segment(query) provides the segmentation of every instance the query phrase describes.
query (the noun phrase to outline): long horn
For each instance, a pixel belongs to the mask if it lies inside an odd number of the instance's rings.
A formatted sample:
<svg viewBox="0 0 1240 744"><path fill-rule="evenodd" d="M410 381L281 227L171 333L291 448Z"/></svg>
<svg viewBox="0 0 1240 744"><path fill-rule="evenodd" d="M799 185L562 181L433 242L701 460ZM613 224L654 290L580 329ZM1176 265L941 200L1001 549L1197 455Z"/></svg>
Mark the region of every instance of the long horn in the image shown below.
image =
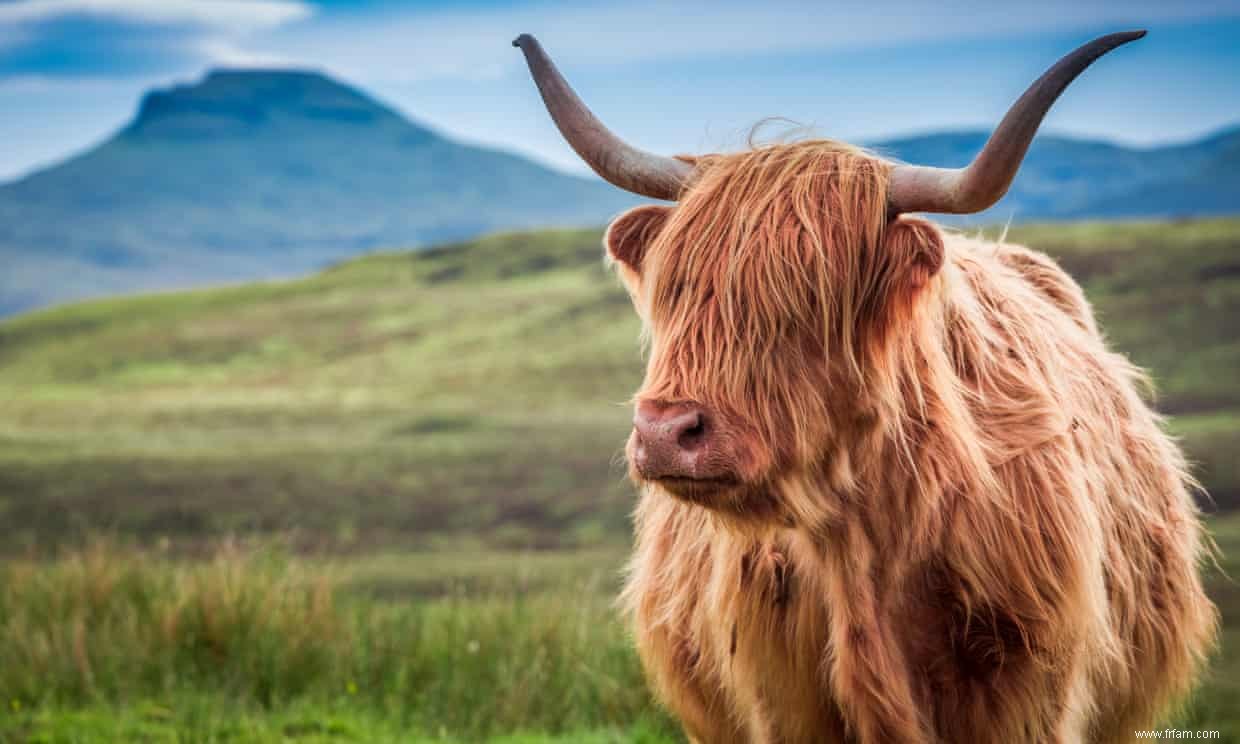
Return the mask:
<svg viewBox="0 0 1240 744"><path fill-rule="evenodd" d="M995 204L1007 191L1047 111L1071 82L1099 57L1121 45L1146 36L1143 30L1106 35L1087 43L1062 58L1035 82L1012 106L977 157L966 168L950 169L898 164L891 172L888 200L890 212L894 214L906 212L972 213L981 211Z"/></svg>
<svg viewBox="0 0 1240 744"><path fill-rule="evenodd" d="M549 113L562 134L575 151L599 176L622 189L655 199L676 200L694 172L692 166L674 158L651 154L628 145L604 126L583 103L563 77L535 38L528 34L522 34L511 43L522 51Z"/></svg>

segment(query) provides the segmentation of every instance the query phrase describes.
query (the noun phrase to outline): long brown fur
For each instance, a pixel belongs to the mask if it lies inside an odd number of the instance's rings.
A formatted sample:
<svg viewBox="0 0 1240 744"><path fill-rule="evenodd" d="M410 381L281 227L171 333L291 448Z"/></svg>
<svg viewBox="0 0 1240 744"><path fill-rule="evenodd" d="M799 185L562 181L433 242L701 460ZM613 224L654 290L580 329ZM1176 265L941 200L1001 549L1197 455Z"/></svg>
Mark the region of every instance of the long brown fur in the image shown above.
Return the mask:
<svg viewBox="0 0 1240 744"><path fill-rule="evenodd" d="M623 597L634 623L641 656L657 693L696 742L865 742L1118 742L1153 724L1191 687L1216 631L1216 612L1202 590L1197 568L1206 549L1182 455L1142 396L1146 380L1124 357L1107 349L1080 288L1049 258L1021 247L961 238L919 218L886 216L887 163L866 153L831 141L808 141L698 159L698 179L675 207L640 207L614 222L607 243L644 322L650 362L638 400L695 401L717 413L742 486L691 500L642 482L633 560Z"/></svg>

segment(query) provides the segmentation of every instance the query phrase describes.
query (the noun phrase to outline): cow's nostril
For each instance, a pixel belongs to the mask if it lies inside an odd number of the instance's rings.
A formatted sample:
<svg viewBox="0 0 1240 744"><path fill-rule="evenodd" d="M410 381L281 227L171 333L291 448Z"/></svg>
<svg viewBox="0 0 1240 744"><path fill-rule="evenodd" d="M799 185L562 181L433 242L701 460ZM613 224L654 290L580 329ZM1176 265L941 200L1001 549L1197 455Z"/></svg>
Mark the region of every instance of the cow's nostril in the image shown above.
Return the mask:
<svg viewBox="0 0 1240 744"><path fill-rule="evenodd" d="M699 413L694 413L694 420L691 425L682 430L677 439L677 443L683 450L690 451L697 449L705 442L707 431L707 425L705 417Z"/></svg>
<svg viewBox="0 0 1240 744"><path fill-rule="evenodd" d="M694 403L661 403L641 400L636 408L634 419L634 432L629 444L634 466L642 479L652 481L712 481L730 477L728 444L726 440L726 421L704 407Z"/></svg>

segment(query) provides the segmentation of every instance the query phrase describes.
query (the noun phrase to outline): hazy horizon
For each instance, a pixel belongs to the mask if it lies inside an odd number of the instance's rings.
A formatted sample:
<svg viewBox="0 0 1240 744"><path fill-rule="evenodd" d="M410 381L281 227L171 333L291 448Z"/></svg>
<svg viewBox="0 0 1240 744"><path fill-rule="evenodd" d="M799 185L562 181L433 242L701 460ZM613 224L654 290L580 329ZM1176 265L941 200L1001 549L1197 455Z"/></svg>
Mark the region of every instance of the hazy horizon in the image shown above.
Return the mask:
<svg viewBox="0 0 1240 744"><path fill-rule="evenodd" d="M526 157L541 165L566 174L594 177L592 173L580 162L565 163L531 152L489 141L471 139L422 120L415 112L405 111L399 105L373 94L363 86L333 74L328 70L307 66L289 67L233 66L222 65L205 70L197 75L154 86L142 92L135 98L130 114L113 128L100 135L98 139L31 165L13 175L0 172L0 185L17 182L31 175L70 160L102 144L122 130L138 116L142 98L149 92L199 84L208 76L221 71L258 73L298 72L321 75L357 91L392 109L416 125L429 129L439 136L465 144L497 149ZM1039 137L1054 137L1112 145L1139 150L1189 144L1240 128L1240 114L1235 120L1187 137L1174 137L1146 142L1126 140L1122 138L1067 131L1048 126L1039 131ZM853 141L857 145L871 145L930 136L972 133L990 130L986 125L948 126L936 128L921 128L885 133ZM755 121L750 129L762 128L766 133L777 134L785 127L797 131L800 123L776 117ZM812 131L813 136L831 137L828 132ZM747 136L750 130L743 130L742 134Z"/></svg>
<svg viewBox="0 0 1240 744"><path fill-rule="evenodd" d="M1240 2L1070 2L1058 0L1036 8L961 0L928 11L913 2L870 8L838 8L819 3L661 5L539 2L519 4L296 0L19 0L0 4L0 125L0 181L9 181L101 142L133 116L142 94L151 88L195 81L214 67L314 69L366 92L413 120L459 141L509 150L572 173L586 172L550 123L510 38L521 32L537 34L586 101L618 132L642 146L665 152L702 152L741 144L752 125L768 117L788 117L824 136L862 143L929 132L991 128L1019 92L1060 55L1101 32L1146 27L1151 35L1099 61L1062 99L1047 120L1047 133L1139 146L1192 141L1240 121Z"/></svg>

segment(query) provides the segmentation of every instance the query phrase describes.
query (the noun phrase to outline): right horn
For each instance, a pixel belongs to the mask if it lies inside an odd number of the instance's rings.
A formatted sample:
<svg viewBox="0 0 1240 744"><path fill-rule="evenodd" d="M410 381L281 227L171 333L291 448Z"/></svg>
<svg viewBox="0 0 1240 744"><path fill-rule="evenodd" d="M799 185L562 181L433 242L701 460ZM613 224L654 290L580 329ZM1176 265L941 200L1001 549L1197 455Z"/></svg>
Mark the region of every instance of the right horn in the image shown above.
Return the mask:
<svg viewBox="0 0 1240 744"><path fill-rule="evenodd" d="M1106 35L1087 43L1062 58L1035 82L1011 107L982 150L968 166L958 169L949 169L911 165L896 165L891 172L888 199L889 213L928 212L963 214L979 212L995 204L1007 191L1047 111L1071 82L1099 57L1121 45L1146 36L1143 30Z"/></svg>
<svg viewBox="0 0 1240 744"><path fill-rule="evenodd" d="M532 75L551 117L567 141L584 161L601 177L622 189L651 198L675 201L692 177L694 168L683 161L642 151L626 143L605 127L583 103L560 73L536 39L528 34L521 34L512 43L523 52Z"/></svg>

